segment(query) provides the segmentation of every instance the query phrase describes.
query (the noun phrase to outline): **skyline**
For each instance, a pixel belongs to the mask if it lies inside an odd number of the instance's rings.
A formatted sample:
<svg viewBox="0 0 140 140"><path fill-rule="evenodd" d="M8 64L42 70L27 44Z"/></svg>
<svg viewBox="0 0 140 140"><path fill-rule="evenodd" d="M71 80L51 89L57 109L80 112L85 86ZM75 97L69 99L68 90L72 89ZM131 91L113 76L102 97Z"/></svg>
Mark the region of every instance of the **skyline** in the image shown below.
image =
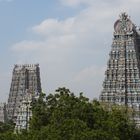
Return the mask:
<svg viewBox="0 0 140 140"><path fill-rule="evenodd" d="M104 74L109 57L109 53L112 43L114 22L119 18L119 14L124 11L131 17L132 22L138 26L140 23L139 14L140 10L139 8L140 0L119 0L115 1L107 0L99 0L98 2L94 0L51 0L53 1L45 0L37 1L29 0L31 1L23 0L0 0L0 15L1 19L0 26L1 33L0 38L1 54L0 85L1 90L0 95L0 102L7 101L10 89L10 86L12 78L12 69L14 68L14 64L23 64L27 63L30 64L39 63L40 67L42 89L48 96L48 93L52 92L59 87L67 87L73 92L77 94L84 91L84 95L90 98L98 98L102 88L102 83L104 79Z"/></svg>

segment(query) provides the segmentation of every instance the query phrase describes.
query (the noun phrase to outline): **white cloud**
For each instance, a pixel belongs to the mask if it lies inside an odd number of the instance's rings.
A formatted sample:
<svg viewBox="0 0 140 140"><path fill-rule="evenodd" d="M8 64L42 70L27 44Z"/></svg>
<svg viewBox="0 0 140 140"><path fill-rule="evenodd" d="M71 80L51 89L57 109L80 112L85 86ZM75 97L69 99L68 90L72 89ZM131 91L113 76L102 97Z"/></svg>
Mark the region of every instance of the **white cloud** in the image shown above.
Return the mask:
<svg viewBox="0 0 140 140"><path fill-rule="evenodd" d="M12 49L18 51L28 51L26 50L30 51L37 50L41 48L42 45L43 47L43 42L29 41L26 40L19 42L13 45Z"/></svg>
<svg viewBox="0 0 140 140"><path fill-rule="evenodd" d="M128 8L125 6L130 6L132 5L139 4L140 2L139 0L118 0L114 1L110 0L97 0L99 1L95 0L58 0L64 5L73 7L81 5L81 4L91 6L95 6L100 5L98 6L106 5L110 5L111 8L119 6L119 5L125 8Z"/></svg>
<svg viewBox="0 0 140 140"><path fill-rule="evenodd" d="M90 5L94 5L92 4L96 3L96 0L60 0L60 1L63 5L72 6L72 7L75 6L73 7L83 4Z"/></svg>
<svg viewBox="0 0 140 140"><path fill-rule="evenodd" d="M39 62L41 66L43 88L49 91L58 87L59 86L67 86L77 91L85 91L88 96L92 98L99 95L101 88L104 75L104 67L106 64L108 58L108 54L111 47L111 43L113 31L113 24L118 17L121 11L125 11L131 14L132 17L137 15L139 18L139 8L140 0L122 0L114 1L108 0L104 1L100 0L99 1L91 0L60 0L63 5L71 6L74 7L83 4L87 5L79 13L72 17L68 17L62 20L55 18L46 19L39 24L32 27L32 32L38 35L39 39L25 40L17 43L12 46L13 50L21 62L26 62L27 59L29 63L34 62Z"/></svg>
<svg viewBox="0 0 140 140"><path fill-rule="evenodd" d="M97 78L102 77L105 70L105 68L103 67L91 66L86 68L85 68L77 74L74 80L74 81L78 82L82 82L82 83L86 81L86 82L92 80L90 79L94 80L95 76Z"/></svg>
<svg viewBox="0 0 140 140"><path fill-rule="evenodd" d="M62 4L70 6L74 6L78 5L83 1L75 0L65 0L67 1L63 0L59 0L63 3Z"/></svg>
<svg viewBox="0 0 140 140"><path fill-rule="evenodd" d="M74 23L74 18L68 18L68 19L61 21L60 19L60 21L56 19L48 19L42 22L41 24L34 27L33 26L33 31L35 31L35 32L40 34L49 36L52 35L54 36L69 34L71 33L71 29Z"/></svg>
<svg viewBox="0 0 140 140"><path fill-rule="evenodd" d="M7 85L11 85L10 84L11 75L10 72L5 71L1 70L0 71L1 75L0 73L0 77L1 81L0 79L1 90L1 94L4 96L0 96L0 102L3 102L7 101L8 95L9 93L8 92L10 91L6 90L7 91L5 92L2 91L6 91L4 90L8 88L7 87Z"/></svg>
<svg viewBox="0 0 140 140"><path fill-rule="evenodd" d="M87 87L84 89L83 90L86 94L88 97L93 98L93 97L95 98L96 97L97 98L101 92L102 88L102 83L105 70L105 67L101 66L100 66L94 65L96 66L90 66L83 69L76 74L73 81L74 82L76 86L75 88L79 89L81 87Z"/></svg>

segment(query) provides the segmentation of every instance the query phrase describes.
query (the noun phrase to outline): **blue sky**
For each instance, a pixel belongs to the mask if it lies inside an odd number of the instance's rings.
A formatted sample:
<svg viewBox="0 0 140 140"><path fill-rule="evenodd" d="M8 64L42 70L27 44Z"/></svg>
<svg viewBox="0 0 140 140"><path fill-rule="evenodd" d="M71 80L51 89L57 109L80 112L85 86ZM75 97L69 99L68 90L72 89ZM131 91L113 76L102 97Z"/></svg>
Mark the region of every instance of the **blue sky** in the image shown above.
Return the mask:
<svg viewBox="0 0 140 140"><path fill-rule="evenodd" d="M113 24L118 19L118 15L125 10L131 17L132 21L138 25L140 25L140 20L139 16L140 10L139 6L140 4L140 0L118 0L114 1L110 0L42 0L0 0L0 32L1 30L0 39L0 65L1 63L0 72L0 101L7 101L8 97L14 64L35 63L39 63L40 65L42 86L43 90L47 94L53 91L58 87L65 86L69 88L75 93L84 92L85 96L89 97L90 99L98 97L102 89L102 82L104 78L104 73L109 56L108 56L111 46L113 35Z"/></svg>

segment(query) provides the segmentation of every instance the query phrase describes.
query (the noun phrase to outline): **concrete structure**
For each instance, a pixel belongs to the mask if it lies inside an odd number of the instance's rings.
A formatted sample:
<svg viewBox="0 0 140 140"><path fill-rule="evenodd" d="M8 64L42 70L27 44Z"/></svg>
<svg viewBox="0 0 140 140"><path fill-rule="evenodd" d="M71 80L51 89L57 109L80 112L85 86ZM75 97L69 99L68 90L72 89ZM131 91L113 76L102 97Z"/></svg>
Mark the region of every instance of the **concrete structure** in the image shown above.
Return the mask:
<svg viewBox="0 0 140 140"><path fill-rule="evenodd" d="M21 102L23 98L26 93L26 90L30 90L31 93L33 93L37 94L41 92L40 72L39 64L33 64L35 65L28 64L30 65L27 64L23 65L16 65L14 66L12 79L10 91L9 96L7 108L8 112L8 119L12 119L15 123L16 121L17 116L19 105L20 107L20 102Z"/></svg>
<svg viewBox="0 0 140 140"><path fill-rule="evenodd" d="M119 19L115 22L114 27L113 42L111 48L111 50L109 56L109 60L107 64L107 69L105 72L105 78L103 84L103 88L102 92L100 96L100 100L106 102L114 104L125 105L134 109L135 110L135 114L134 118L137 122L139 126L140 120L140 33L139 29L135 26L126 13L122 13Z"/></svg>
<svg viewBox="0 0 140 140"><path fill-rule="evenodd" d="M6 103L0 103L0 122L6 122L7 120L7 114L6 107Z"/></svg>

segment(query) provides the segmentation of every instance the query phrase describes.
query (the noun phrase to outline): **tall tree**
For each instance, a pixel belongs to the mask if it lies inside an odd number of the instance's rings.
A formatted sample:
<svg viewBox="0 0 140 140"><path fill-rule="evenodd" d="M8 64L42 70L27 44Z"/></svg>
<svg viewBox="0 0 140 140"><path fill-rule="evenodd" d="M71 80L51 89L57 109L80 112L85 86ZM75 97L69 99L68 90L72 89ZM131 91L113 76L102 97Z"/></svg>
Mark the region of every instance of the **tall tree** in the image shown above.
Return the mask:
<svg viewBox="0 0 140 140"><path fill-rule="evenodd" d="M124 111L116 106L113 106L110 110L106 110L99 102L95 100L92 103L88 98L84 97L82 93L80 93L79 97L77 97L72 93L71 93L69 89L63 88L58 88L54 94L51 94L46 97L46 101L41 96L34 108L33 119L32 117L31 123L32 129L36 130L40 130L38 131L36 139L39 138L51 140L55 139L58 140L66 140L64 139L71 140L78 140L76 139L83 140L87 139L98 140L124 140L124 138L127 138L127 140L133 140L135 133L136 128L135 127L132 122Z"/></svg>

